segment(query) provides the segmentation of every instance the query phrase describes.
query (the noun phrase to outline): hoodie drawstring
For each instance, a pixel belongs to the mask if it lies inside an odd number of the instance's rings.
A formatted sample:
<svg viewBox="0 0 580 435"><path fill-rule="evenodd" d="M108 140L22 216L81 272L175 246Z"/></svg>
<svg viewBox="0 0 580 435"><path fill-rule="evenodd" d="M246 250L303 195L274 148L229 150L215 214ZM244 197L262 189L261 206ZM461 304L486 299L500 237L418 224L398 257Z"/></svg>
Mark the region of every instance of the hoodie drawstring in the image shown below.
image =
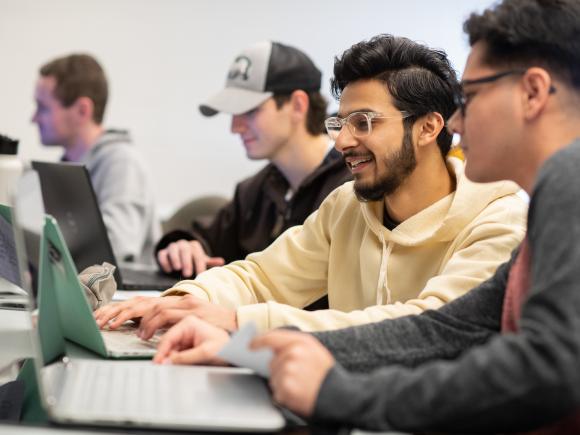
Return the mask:
<svg viewBox="0 0 580 435"><path fill-rule="evenodd" d="M380 236L382 247L382 252L381 261L376 293L376 305L383 305L384 294L386 290L387 298L386 304L391 304L391 292L387 285L387 260L391 253L392 249L392 245L390 242L387 247L384 235L381 231Z"/></svg>

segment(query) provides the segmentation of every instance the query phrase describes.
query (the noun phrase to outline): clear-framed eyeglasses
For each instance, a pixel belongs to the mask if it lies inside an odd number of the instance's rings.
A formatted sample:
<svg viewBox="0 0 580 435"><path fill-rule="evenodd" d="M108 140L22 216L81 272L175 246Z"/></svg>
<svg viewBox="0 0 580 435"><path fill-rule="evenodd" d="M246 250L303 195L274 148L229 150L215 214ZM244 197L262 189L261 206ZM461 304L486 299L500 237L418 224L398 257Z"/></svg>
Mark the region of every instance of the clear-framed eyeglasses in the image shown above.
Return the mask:
<svg viewBox="0 0 580 435"><path fill-rule="evenodd" d="M387 116L377 112L365 111L361 111L357 112L353 112L346 117L342 118L336 116L327 118L325 121L325 125L328 135L332 140L336 140L342 129L346 125L353 136L357 138L365 137L371 134L373 122L374 119L404 119L412 115L407 112L403 111L400 112L401 116Z"/></svg>

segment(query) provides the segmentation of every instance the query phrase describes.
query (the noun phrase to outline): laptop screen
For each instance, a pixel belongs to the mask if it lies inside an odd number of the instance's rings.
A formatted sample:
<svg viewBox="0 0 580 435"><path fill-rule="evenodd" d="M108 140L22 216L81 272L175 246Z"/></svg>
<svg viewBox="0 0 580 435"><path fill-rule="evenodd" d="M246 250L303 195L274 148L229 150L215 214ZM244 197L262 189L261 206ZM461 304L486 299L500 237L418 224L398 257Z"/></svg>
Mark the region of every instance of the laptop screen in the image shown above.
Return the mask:
<svg viewBox="0 0 580 435"><path fill-rule="evenodd" d="M52 163L35 161L31 164L40 176L42 193L46 211L56 219L63 234L78 271L81 271L90 266L104 262L108 262L114 265L117 264L91 183L88 173L82 165L70 163ZM118 268L114 272L116 283L122 283Z"/></svg>

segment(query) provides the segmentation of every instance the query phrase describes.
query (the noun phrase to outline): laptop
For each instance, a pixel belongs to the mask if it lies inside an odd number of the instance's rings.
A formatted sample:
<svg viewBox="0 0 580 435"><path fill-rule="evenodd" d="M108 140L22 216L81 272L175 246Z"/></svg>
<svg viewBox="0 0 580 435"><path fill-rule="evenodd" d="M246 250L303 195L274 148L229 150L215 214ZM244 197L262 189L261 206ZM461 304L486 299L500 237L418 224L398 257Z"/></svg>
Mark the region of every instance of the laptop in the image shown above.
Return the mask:
<svg viewBox="0 0 580 435"><path fill-rule="evenodd" d="M45 267L41 256L40 263L38 320L32 319L32 342L35 370L41 402L49 417L55 422L123 427L132 426L188 430L267 432L279 430L286 423L280 411L273 404L264 381L248 369L218 367L156 365L145 361L118 361L83 359L71 359L65 356L65 337L63 333L67 320L53 299L55 295L44 291L47 285ZM41 255L58 255L51 247L54 227L41 240ZM27 264L24 244L16 237L16 247L20 265ZM20 217L26 215L17 200L14 226L17 233L20 228ZM40 224L38 231L41 235L50 218ZM56 266L66 268L67 261L58 261ZM18 193L19 199L27 194L21 188ZM30 297L29 311L32 317L33 301ZM23 228L31 228L24 223Z"/></svg>
<svg viewBox="0 0 580 435"><path fill-rule="evenodd" d="M9 207L0 204L0 309L24 309L28 301L28 296L21 288L20 272L17 261L14 237L12 229L12 214Z"/></svg>
<svg viewBox="0 0 580 435"><path fill-rule="evenodd" d="M148 341L141 340L135 333L136 328L132 323L124 325L120 330L99 330L93 315L92 310L77 276L77 271L56 220L52 217L44 214L39 181L36 172L30 171L22 180L19 187L19 196L15 199L21 210L25 210L21 229L23 246L31 255L26 264L27 275L32 283L31 288L38 287L38 294L32 294L37 297L39 310L48 312L60 319L62 324L62 334L65 338L82 346L105 358L153 358L161 332ZM37 214L41 219L33 219ZM19 237L16 233L15 240Z"/></svg>
<svg viewBox="0 0 580 435"><path fill-rule="evenodd" d="M175 278L169 277L161 273L155 266L141 265L119 265L114 255L94 190L87 170L83 165L71 163L54 163L33 161L32 166L38 173L40 177L45 208L58 222L78 271L95 264L100 264L105 261L117 266L114 274L119 290L164 290L171 287L177 282Z"/></svg>

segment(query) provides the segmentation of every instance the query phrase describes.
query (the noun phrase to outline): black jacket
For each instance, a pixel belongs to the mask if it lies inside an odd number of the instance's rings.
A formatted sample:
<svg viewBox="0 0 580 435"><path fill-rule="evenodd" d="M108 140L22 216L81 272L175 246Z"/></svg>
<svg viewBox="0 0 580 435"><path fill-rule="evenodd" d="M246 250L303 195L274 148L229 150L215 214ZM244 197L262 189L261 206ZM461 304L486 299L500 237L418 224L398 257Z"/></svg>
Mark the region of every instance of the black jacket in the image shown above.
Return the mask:
<svg viewBox="0 0 580 435"><path fill-rule="evenodd" d="M309 215L319 207L321 203L332 190L352 178L339 152L333 149L327 155L319 167L305 179L290 200L286 202L285 197L290 184L273 164L269 164L253 176L239 183L236 188L233 200L221 209L209 225L204 225L200 222L194 221L191 229L173 231L163 236L156 246L155 252L180 239L201 241L208 255L223 257L227 263L244 258L250 253L263 250L289 227L302 224Z"/></svg>

